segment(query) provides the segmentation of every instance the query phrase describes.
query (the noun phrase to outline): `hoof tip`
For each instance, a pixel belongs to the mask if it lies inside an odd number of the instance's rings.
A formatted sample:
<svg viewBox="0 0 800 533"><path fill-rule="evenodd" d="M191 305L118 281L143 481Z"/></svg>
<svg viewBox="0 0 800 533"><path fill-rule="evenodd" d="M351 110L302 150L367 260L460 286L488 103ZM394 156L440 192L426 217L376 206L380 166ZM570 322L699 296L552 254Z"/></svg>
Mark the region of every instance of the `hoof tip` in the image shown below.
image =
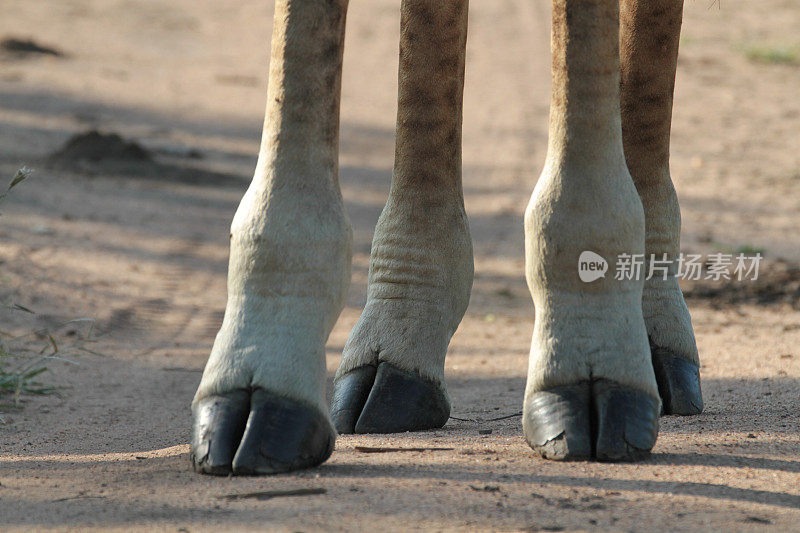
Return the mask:
<svg viewBox="0 0 800 533"><path fill-rule="evenodd" d="M245 428L249 411L249 394L244 391L234 391L225 395L216 395L202 399L193 406L193 436L191 446L191 457L194 470L200 473L215 475L229 475L232 471L232 462Z"/></svg>

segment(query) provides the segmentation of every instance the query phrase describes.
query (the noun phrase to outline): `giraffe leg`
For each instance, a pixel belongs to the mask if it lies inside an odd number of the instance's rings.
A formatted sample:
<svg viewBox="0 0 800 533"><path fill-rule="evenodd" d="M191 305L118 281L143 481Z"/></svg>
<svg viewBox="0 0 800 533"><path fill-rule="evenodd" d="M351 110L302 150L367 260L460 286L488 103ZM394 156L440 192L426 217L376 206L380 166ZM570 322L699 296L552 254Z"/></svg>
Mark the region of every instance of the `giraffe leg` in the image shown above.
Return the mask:
<svg viewBox="0 0 800 533"><path fill-rule="evenodd" d="M683 4L683 0L621 0L621 102L623 141L627 164L643 203L646 229L645 252L647 258L668 259L671 265L668 276L654 276L645 281L642 305L651 349L654 367L665 414L699 414L703 407L700 384L698 354L690 316L676 278L677 261L680 250L680 209L669 171L669 148L672 104Z"/></svg>
<svg viewBox="0 0 800 533"><path fill-rule="evenodd" d="M468 303L473 277L472 249L461 184L461 119L467 16L467 0L406 0L402 2L397 133L395 165L389 198L376 227L371 254L367 301L360 319L348 338L335 382L332 417L339 433L385 433L441 427L449 418L450 406L444 383L444 361L449 341L462 319Z"/></svg>
<svg viewBox="0 0 800 533"><path fill-rule="evenodd" d="M553 0L552 48L553 74L549 145L545 167L533 193L525 217L526 251L526 276L536 308L523 415L523 428L528 443L544 457L557 460L591 458L606 460L635 460L648 454L656 440L660 404L641 307L643 278L616 277L614 265L621 254L644 254L644 209L625 163L621 134L619 88L619 12L617 0ZM580 279L579 261L584 252L594 252L610 265L605 277Z"/></svg>
<svg viewBox="0 0 800 533"><path fill-rule="evenodd" d="M312 2L301 0L277 0L275 11L267 110L260 154L253 181L242 199L232 224L227 308L192 406L194 420L191 454L196 471L211 474L268 474L313 466L325 460L332 452L335 436L325 400L325 342L341 310L349 282L352 241L350 227L343 208L337 174L340 77L347 0Z"/></svg>

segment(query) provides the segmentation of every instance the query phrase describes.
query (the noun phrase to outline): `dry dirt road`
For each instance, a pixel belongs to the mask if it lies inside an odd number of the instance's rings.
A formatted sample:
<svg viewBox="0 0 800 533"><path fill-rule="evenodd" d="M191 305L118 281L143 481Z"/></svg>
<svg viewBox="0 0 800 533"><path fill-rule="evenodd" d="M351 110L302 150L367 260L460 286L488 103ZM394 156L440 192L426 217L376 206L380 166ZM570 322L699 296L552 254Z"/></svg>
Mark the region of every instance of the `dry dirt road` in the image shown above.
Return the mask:
<svg viewBox="0 0 800 533"><path fill-rule="evenodd" d="M464 125L464 182L476 253L476 279L469 311L452 343L446 370L455 416L442 430L401 435L340 437L330 461L310 471L266 478L210 478L192 473L188 464L190 402L224 307L228 225L255 162L264 101L272 5L267 0L3 0L0 6L0 38L32 39L63 54L0 50L0 176L10 177L21 163L37 171L3 206L0 222L0 301L22 304L38 314L2 311L2 330L16 335L43 327L52 333L65 360L51 360L43 380L63 387L56 396L28 397L0 423L0 530L46 529L271 530L683 530L800 530L800 213L800 36L800 6L793 0L687 0L677 87L673 142L673 170L684 213L684 252L759 250L765 255L760 282L687 286L701 355L706 412L691 418L666 417L652 458L639 464L553 463L537 458L522 440L519 416L533 312L523 277L522 214L544 159L549 93L547 0L472 0ZM353 281L348 304L328 343L328 369L334 372L345 338L363 305L371 233L388 190L393 151L398 27L398 0L351 0L347 37L342 110L341 181L356 240ZM74 134L97 128L138 142L153 159L86 164L50 157ZM89 343L84 323L59 324L83 316L96 320ZM34 336L16 344L38 350L49 341ZM426 448L367 454L364 447Z"/></svg>

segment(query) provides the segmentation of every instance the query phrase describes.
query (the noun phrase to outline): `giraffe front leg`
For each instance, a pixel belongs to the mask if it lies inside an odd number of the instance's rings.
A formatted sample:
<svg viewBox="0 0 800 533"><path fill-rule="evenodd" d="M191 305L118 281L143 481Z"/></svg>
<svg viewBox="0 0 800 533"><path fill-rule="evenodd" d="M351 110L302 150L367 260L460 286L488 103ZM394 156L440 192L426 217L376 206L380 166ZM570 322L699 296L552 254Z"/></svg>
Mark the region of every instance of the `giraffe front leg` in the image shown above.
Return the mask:
<svg viewBox="0 0 800 533"><path fill-rule="evenodd" d="M467 0L405 0L402 4L398 117L395 166L389 199L376 227L371 253L367 301L361 317L348 338L335 382L332 417L339 433L386 433L442 427L449 418L450 406L444 382L444 361L448 345L467 308L473 277L472 249L461 184L461 119L467 13Z"/></svg>
<svg viewBox="0 0 800 533"><path fill-rule="evenodd" d="M535 306L535 320L524 405L523 426L527 442L544 457L557 460L591 458L606 460L634 460L647 455L656 441L660 404L641 307L643 277L616 277L613 265L621 254L644 254L644 212L624 160L621 135L619 93L618 0L553 0L553 89L547 162L527 208L525 220L526 248L526 276ZM604 261L607 269L602 277Z"/></svg>
<svg viewBox="0 0 800 533"><path fill-rule="evenodd" d="M196 471L211 474L267 474L309 467L325 461L333 450L335 436L325 399L325 342L343 306L349 282L352 241L351 230L344 211L337 177L339 92L346 0L323 2L281 0L276 3L267 111L256 173L240 204L232 224L226 313L192 405L194 419L191 454Z"/></svg>
<svg viewBox="0 0 800 533"><path fill-rule="evenodd" d="M653 276L645 282L642 305L652 353L652 359L665 414L689 415L701 413L703 406L700 383L698 353L689 313L676 278L677 262L680 251L680 209L669 171L669 147L672 105L683 4L683 0L621 0L621 97L623 142L628 167L643 203L646 229L645 253L647 258L668 259L670 266L668 276Z"/></svg>

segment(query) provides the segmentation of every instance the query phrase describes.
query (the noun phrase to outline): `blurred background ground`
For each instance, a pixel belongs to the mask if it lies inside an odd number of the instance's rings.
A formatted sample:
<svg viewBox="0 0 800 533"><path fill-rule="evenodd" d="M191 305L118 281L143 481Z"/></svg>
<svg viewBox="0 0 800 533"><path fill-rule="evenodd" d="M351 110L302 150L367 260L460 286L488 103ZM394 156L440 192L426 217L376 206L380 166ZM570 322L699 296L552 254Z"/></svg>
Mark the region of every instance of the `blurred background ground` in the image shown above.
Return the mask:
<svg viewBox="0 0 800 533"><path fill-rule="evenodd" d="M451 346L446 372L455 416L442 430L402 435L340 437L331 461L307 472L266 478L208 478L191 473L188 460L189 404L224 308L229 222L255 165L264 105L272 4L262 0L4 0L0 14L0 175L10 178L22 163L36 170L3 206L0 222L0 301L16 303L37 312L1 311L2 330L14 335L45 328L59 343L59 353L77 364L53 359L41 380L63 387L57 395L23 398L22 410L10 410L0 428L0 529L147 528L170 530L263 529L495 529L500 530L795 529L800 518L800 311L798 307L800 228L800 6L791 0L687 0L675 102L672 167L683 210L684 253L759 251L764 256L758 284L687 285L701 357L706 412L693 418L666 417L652 459L639 464L553 463L536 458L521 438L520 417L488 420L520 411L533 311L523 277L522 214L544 160L549 96L549 6L547 0L472 1L464 117L464 186L475 246L476 277L469 311ZM355 233L353 280L347 306L328 342L328 368L333 374L344 342L364 303L370 239L388 190L392 164L399 15L397 0L351 0L345 51L341 137L341 185ZM53 156L74 134L97 129L138 143L142 150L124 149L94 164ZM324 489L300 496L225 498L230 495L293 489ZM436 450L366 454L359 446L444 448ZM83 324L60 325L79 316L96 320L90 345ZM50 342L32 337L31 347Z"/></svg>

